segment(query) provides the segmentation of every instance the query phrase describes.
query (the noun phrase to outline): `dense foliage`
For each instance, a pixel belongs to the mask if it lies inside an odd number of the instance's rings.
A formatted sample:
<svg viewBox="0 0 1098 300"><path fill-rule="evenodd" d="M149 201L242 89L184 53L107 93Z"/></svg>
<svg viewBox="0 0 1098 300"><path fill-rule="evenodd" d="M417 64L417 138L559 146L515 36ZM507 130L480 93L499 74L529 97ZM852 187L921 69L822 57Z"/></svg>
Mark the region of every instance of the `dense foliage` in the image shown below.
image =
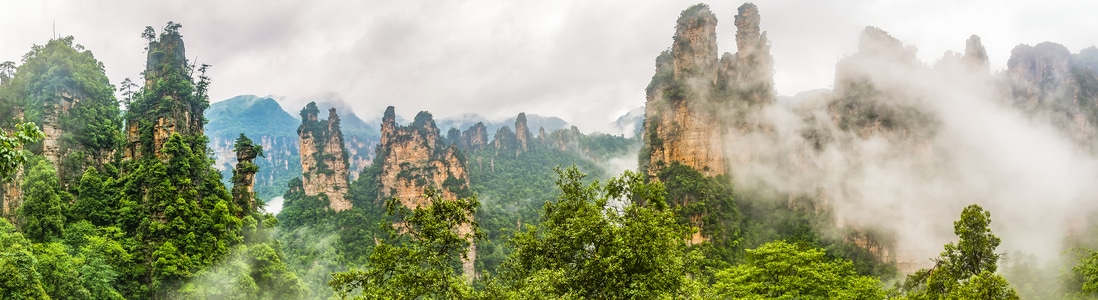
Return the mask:
<svg viewBox="0 0 1098 300"><path fill-rule="evenodd" d="M746 263L722 270L716 274L713 292L715 296L728 299L885 299L885 293L878 278L870 276L858 275L850 260L829 259L822 248L802 249L796 245L781 241L775 241L763 245L756 249L748 250Z"/></svg>
<svg viewBox="0 0 1098 300"><path fill-rule="evenodd" d="M642 175L627 171L620 177L610 179L603 184L597 181L587 184L582 182L584 175L574 167L558 170L557 186L561 193L557 200L546 204L542 211L542 222L538 225L529 225L512 240L515 248L514 253L505 261L502 272L490 290L494 297L509 298L604 298L608 299L651 298L678 298L698 294L698 285L687 275L693 273L697 256L688 250L683 239L690 229L677 223L673 213L664 201L665 193L662 185L646 183Z"/></svg>
<svg viewBox="0 0 1098 300"><path fill-rule="evenodd" d="M55 157L64 162L58 171L64 186L69 187L76 181L86 166L101 166L108 158L110 152L121 140L121 122L119 104L114 95L114 87L106 77L103 64L96 60L92 52L75 43L72 36L49 40L45 45L34 45L31 51L24 55L20 64L9 82L0 86L0 107L5 108L0 114L0 124L7 124L12 121L18 122L20 111L23 115L21 120L35 123L40 126L51 126L56 129L51 138L57 141L52 145ZM30 148L39 152L44 149L41 143Z"/></svg>
<svg viewBox="0 0 1098 300"><path fill-rule="evenodd" d="M122 116L101 64L69 38L52 41L45 46L36 46L2 89L5 96L27 112L27 118L57 125L64 159L50 162L48 151L26 163L20 186L23 201L12 218L14 227L6 220L0 224L4 278L3 298L106 299L200 299L226 297L281 299L306 294L303 284L286 267L280 245L271 238L275 218L234 202L206 154L206 138L202 133L201 111L208 105L205 92L210 80L201 73L197 82L191 76L194 67L183 58L179 25L171 22L158 37L150 27L144 35L150 42L150 59L145 75L146 85L127 97L130 103L125 119L137 131L132 144L125 144L119 133ZM26 159L16 148L42 137L42 133L24 124L12 136L4 135L2 165L19 167ZM68 163L68 157L82 157L81 150L96 163ZM176 122L171 132L152 125ZM67 115L46 117L66 111L53 109L69 105ZM231 278L232 285L224 285L219 278ZM70 179L58 168L77 174ZM118 156L100 155L113 152Z"/></svg>
<svg viewBox="0 0 1098 300"><path fill-rule="evenodd" d="M22 149L25 145L36 142L44 138L44 134L32 123L17 124L15 129L10 133L0 130L0 182L6 181L10 179L22 165L28 161L29 152Z"/></svg>
<svg viewBox="0 0 1098 300"><path fill-rule="evenodd" d="M353 268L347 271L333 274L329 284L343 299L353 292L360 293L355 299L413 299L418 298L461 299L470 297L473 290L459 273L458 266L463 258L468 257L472 239L478 235L477 224L472 218L480 202L473 198L445 200L435 191L429 189L426 193L429 204L412 209L406 208L394 197L386 201L387 215L394 218L399 226L385 226L387 236L380 241L369 254L370 263L362 269Z"/></svg>
<svg viewBox="0 0 1098 300"><path fill-rule="evenodd" d="M979 205L970 205L964 209L959 220L954 223L954 232L959 238L958 242L945 245L944 250L935 261L935 266L929 269L920 270L910 275L901 287L907 299L1019 299L1018 295L1006 280L1000 275L996 273L1001 254L994 252L1001 240L990 231L990 212L984 211Z"/></svg>

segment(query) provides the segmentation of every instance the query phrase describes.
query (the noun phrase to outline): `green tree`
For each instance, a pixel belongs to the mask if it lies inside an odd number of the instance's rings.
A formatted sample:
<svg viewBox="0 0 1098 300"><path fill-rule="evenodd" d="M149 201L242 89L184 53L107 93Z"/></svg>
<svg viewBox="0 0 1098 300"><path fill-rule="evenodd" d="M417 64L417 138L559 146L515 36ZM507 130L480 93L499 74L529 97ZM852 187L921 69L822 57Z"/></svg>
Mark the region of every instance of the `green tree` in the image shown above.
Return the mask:
<svg viewBox="0 0 1098 300"><path fill-rule="evenodd" d="M0 218L0 298L7 299L49 299L41 281L41 276L37 268L38 262L32 251L31 242L20 233L6 219Z"/></svg>
<svg viewBox="0 0 1098 300"><path fill-rule="evenodd" d="M707 239L707 244L700 246L707 258L707 265L719 265L732 262L735 256L742 253L742 248L738 248L741 241L740 223L742 218L732 193L731 180L725 175L710 177L688 166L676 162L661 170L657 177L667 186L669 204L675 209L680 224L687 224L698 228L700 235Z"/></svg>
<svg viewBox="0 0 1098 300"><path fill-rule="evenodd" d="M73 219L82 220L86 220L97 226L109 226L114 224L117 217L116 212L116 206L118 202L118 197L112 190L111 186L115 179L100 174L95 168L88 168L81 177L76 190L78 194L78 199L71 207L70 211Z"/></svg>
<svg viewBox="0 0 1098 300"><path fill-rule="evenodd" d="M83 263L83 258L72 256L64 244L54 242L34 244L35 255L38 259L38 270L42 275L42 282L43 286L52 299L91 299L91 293L85 288L80 268Z"/></svg>
<svg viewBox="0 0 1098 300"><path fill-rule="evenodd" d="M179 291L182 298L205 299L303 299L309 292L304 283L288 267L279 245L272 237L273 227L277 221L273 216L253 214L244 217L242 231L245 243L235 246L231 254L216 265L200 271L194 280ZM253 216L264 218L264 222L258 222Z"/></svg>
<svg viewBox="0 0 1098 300"><path fill-rule="evenodd" d="M698 254L687 251L684 238L689 232L689 228L676 222L675 216L664 201L666 193L661 183L646 183L643 175L629 171L602 184L597 181L587 184L581 183L585 176L574 167L558 170L557 186L562 192L556 202L546 203L542 214L542 223L536 226L529 226L512 240L515 247L514 253L504 262L500 276L489 288L488 292L502 298L601 298L610 299L687 297L696 292L696 285L688 276L694 269L694 261L700 258Z"/></svg>
<svg viewBox="0 0 1098 300"><path fill-rule="evenodd" d="M93 165L98 167L108 159L108 155L121 140L121 115L117 100L114 95L114 87L106 76L104 65L95 58L92 52L75 43L72 36L49 40L45 45L34 45L28 53L23 56L23 61L9 84L10 96L25 112L25 119L43 126L52 126L58 129L56 138L59 142L58 154L69 161L58 166L57 173L65 187L77 180L86 166Z"/></svg>
<svg viewBox="0 0 1098 300"><path fill-rule="evenodd" d="M850 261L846 260L828 258L823 250L819 248L802 249L796 245L776 240L753 250L747 250L747 262L718 272L712 290L715 297L730 299L885 299L885 293L881 288L881 283L875 277L858 275Z"/></svg>
<svg viewBox="0 0 1098 300"><path fill-rule="evenodd" d="M0 85L8 83L14 75L16 71L16 66L14 62L10 61L6 61L0 64Z"/></svg>
<svg viewBox="0 0 1098 300"><path fill-rule="evenodd" d="M16 125L15 131L10 133L0 129L0 182L10 180L17 170L25 164L29 158L29 153L21 149L25 145L37 142L44 138L44 134L32 123L24 123Z"/></svg>
<svg viewBox="0 0 1098 300"><path fill-rule="evenodd" d="M92 299L124 299L115 287L119 273L117 269L132 260L132 256L122 248L122 244L109 237L98 235L89 235L79 249L79 254L84 262L79 268L79 272L83 281L84 288L88 290ZM103 232L117 232L117 228L108 228Z"/></svg>
<svg viewBox="0 0 1098 300"><path fill-rule="evenodd" d="M397 225L389 227L389 237L376 246L370 256L370 263L363 269L353 268L349 271L332 274L332 280L328 283L342 299L357 289L362 292L355 299L409 299L424 298L447 299L467 299L472 297L472 288L458 272L457 267L468 254L468 250L474 237L479 235L477 224L472 218L479 204L475 197L451 200L442 199L437 191L429 188L425 194L430 203L411 209L406 208L395 198L387 199L386 204L389 215L396 218Z"/></svg>
<svg viewBox="0 0 1098 300"><path fill-rule="evenodd" d="M1001 241L990 229L991 213L974 204L963 209L960 220L954 222L954 232L959 238L959 242L946 244L944 250L937 259L934 267L918 271L907 278L901 288L909 299L1018 299L1018 295L1002 276L996 274L998 261L1002 255L995 252Z"/></svg>
<svg viewBox="0 0 1098 300"><path fill-rule="evenodd" d="M1079 262L1071 270L1071 276L1065 287L1074 298L1087 299L1098 298L1098 268L1098 251L1087 249L1078 249L1080 252Z"/></svg>
<svg viewBox="0 0 1098 300"><path fill-rule="evenodd" d="M36 242L48 242L62 237L65 223L65 219L62 209L61 192L59 186L58 179L52 165L44 159L40 158L33 162L33 166L27 174L22 187L24 194L24 202L18 209L18 215L21 222L20 229L32 240Z"/></svg>

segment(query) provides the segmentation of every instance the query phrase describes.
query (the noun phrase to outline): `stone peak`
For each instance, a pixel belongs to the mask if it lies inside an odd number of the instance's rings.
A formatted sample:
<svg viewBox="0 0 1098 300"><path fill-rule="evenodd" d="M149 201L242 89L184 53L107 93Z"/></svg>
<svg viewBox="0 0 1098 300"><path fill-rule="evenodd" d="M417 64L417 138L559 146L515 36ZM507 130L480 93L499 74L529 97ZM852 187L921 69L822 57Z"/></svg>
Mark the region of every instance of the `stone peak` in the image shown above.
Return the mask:
<svg viewBox="0 0 1098 300"><path fill-rule="evenodd" d="M739 7L738 6L738 11L740 15L748 15L752 14L757 15L758 13L758 9L756 5L750 2L746 2Z"/></svg>
<svg viewBox="0 0 1098 300"><path fill-rule="evenodd" d="M914 61L916 50L914 47L905 47L901 41L893 37L885 31L879 28L871 26L866 26L859 38L858 54L886 57L901 58Z"/></svg>
<svg viewBox="0 0 1098 300"><path fill-rule="evenodd" d="M750 56L757 54L756 52L768 52L766 36L761 30L761 17L757 7L751 3L745 3L738 8L738 13L735 17L734 23L737 29L736 33L737 55L741 57Z"/></svg>
<svg viewBox="0 0 1098 300"><path fill-rule="evenodd" d="M965 61L977 67L982 71L986 72L990 70L990 64L987 52L981 41L980 37L976 35L972 35L969 39L966 40L966 45L963 57Z"/></svg>
<svg viewBox="0 0 1098 300"><path fill-rule="evenodd" d="M689 30L693 28L706 27L714 31L717 21L716 16L713 14L708 5L701 3L698 4L694 5L681 12L679 19L678 17L676 28L678 32Z"/></svg>
<svg viewBox="0 0 1098 300"><path fill-rule="evenodd" d="M314 122L318 121L318 116L319 110L315 102L309 102L300 112L301 119L305 122L305 120Z"/></svg>
<svg viewBox="0 0 1098 300"><path fill-rule="evenodd" d="M393 106L388 106L385 110L383 115L383 119L382 120L383 124L395 124L396 120L395 111L395 107Z"/></svg>
<svg viewBox="0 0 1098 300"><path fill-rule="evenodd" d="M676 30L673 38L672 53L674 59L673 72L676 76L687 75L706 77L716 71L717 55L717 42L716 31L717 19L706 4L697 4L683 11L676 23Z"/></svg>
<svg viewBox="0 0 1098 300"><path fill-rule="evenodd" d="M752 33L757 40L760 31L761 17L757 8L754 4L746 3L738 8L738 13L735 17L735 25L737 28L737 37L741 31L742 32Z"/></svg>
<svg viewBox="0 0 1098 300"><path fill-rule="evenodd" d="M708 5L704 3L699 3L689 7L681 12L678 20L680 24L687 21L691 18L700 18L715 19L714 15L711 11Z"/></svg>
<svg viewBox="0 0 1098 300"><path fill-rule="evenodd" d="M329 109L329 122L338 122L339 120L339 116L338 116L336 108L333 107Z"/></svg>
<svg viewBox="0 0 1098 300"><path fill-rule="evenodd" d="M427 111L420 111L415 117L411 126L414 127L419 127L430 128L436 126L431 113Z"/></svg>

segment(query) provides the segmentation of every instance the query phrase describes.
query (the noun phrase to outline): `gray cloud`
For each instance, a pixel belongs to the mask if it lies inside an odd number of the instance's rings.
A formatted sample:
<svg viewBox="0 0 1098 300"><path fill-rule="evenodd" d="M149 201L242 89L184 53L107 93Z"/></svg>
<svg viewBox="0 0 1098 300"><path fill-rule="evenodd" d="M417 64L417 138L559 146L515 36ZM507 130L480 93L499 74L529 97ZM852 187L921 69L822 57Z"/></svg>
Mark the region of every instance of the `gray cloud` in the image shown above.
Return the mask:
<svg viewBox="0 0 1098 300"><path fill-rule="evenodd" d="M60 35L72 35L104 62L112 82L138 77L144 62L143 43L139 35L144 26L162 27L168 20L180 22L190 58L213 65L211 96L215 101L240 94L283 95L295 101L335 93L350 102L359 116L376 119L386 105L395 105L405 112L428 110L441 117L473 112L500 119L522 112L561 116L588 131L611 129L606 124L644 102L643 90L652 74L655 55L670 46L675 18L693 1L313 1L93 1L26 1L8 5L0 22L0 60L17 60L34 44L43 44L52 34L53 21ZM803 90L830 87L836 60L855 51L857 35L866 24L880 27L909 44L920 46L920 58L926 62L936 60L946 49L957 49L970 34L979 34L990 51L993 69L1003 69L1010 49L1016 44L1055 40L1075 51L1092 44L1098 21L1083 14L1098 10L1098 2L1055 1L887 1L804 1L782 0L757 2L763 17L762 29L770 32L778 92L791 95ZM720 51L734 52L732 17L739 2L710 3L720 21L718 29Z"/></svg>

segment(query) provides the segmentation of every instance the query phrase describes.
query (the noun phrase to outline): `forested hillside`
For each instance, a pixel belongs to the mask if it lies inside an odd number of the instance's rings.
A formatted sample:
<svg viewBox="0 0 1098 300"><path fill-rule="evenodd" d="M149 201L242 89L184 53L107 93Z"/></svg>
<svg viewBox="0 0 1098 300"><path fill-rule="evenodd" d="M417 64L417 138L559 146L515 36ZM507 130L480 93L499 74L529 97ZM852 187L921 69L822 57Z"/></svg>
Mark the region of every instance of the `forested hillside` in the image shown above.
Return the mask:
<svg viewBox="0 0 1098 300"><path fill-rule="evenodd" d="M21 161L33 153L21 171L6 171L5 207L10 207L0 223L3 282L2 298L113 299L210 298L215 297L282 298L305 294L304 285L283 266L280 246L269 237L275 217L257 213L251 192L230 194L207 156L202 113L209 104L205 94L211 81L203 74L207 66L195 66L186 60L179 24L170 23L158 34L149 26L142 35L148 40L148 58L142 87L125 93L126 112L122 114L100 63L71 37L49 41L45 46L34 46L12 77L2 85L4 105L26 113L6 121L38 123L45 135L24 127L11 138L4 135L5 163ZM61 139L58 153L51 150L50 139ZM242 136L238 148L252 147ZM10 152L22 148L30 152Z"/></svg>
<svg viewBox="0 0 1098 300"><path fill-rule="evenodd" d="M144 67L138 79L109 79L103 62L70 35L32 46L19 62L0 63L0 299L976 299L1098 299L1098 239L1094 238L1092 173L1080 171L1098 163L1098 50L1092 47L1076 53L1052 42L1014 47L1005 71L992 72L986 48L978 35L969 38L932 65L919 60L914 49L880 28L865 27L854 52L837 60L832 88L780 99L775 88L775 60L759 8L747 2L730 15L699 3L680 12L666 51L656 54L643 106L610 123L622 134L583 131L559 118L520 113L500 124L474 114L443 118L420 110L408 121L397 116L403 99L354 99L395 102L379 114L378 124L365 123L346 103L311 102L288 112L270 97L240 96L210 104L211 67L188 55L209 50L185 47L182 24L170 22L160 30L146 26ZM735 30L733 52L718 53L718 17L728 15ZM282 210L268 214L265 200L283 197Z"/></svg>

